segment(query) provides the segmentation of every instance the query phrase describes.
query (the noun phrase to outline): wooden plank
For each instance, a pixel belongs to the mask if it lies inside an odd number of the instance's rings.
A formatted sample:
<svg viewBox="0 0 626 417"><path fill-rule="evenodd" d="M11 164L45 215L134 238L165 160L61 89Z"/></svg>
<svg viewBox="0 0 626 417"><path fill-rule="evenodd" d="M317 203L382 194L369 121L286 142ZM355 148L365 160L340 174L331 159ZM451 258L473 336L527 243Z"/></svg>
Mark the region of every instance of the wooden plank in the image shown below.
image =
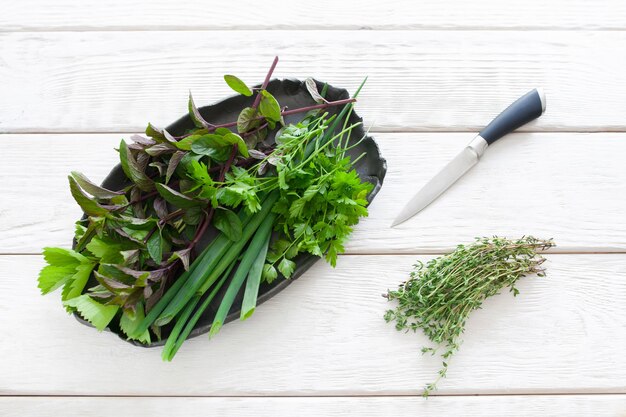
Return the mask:
<svg viewBox="0 0 626 417"><path fill-rule="evenodd" d="M389 304L379 295L405 278L413 261L427 257L405 256L343 256L335 270L319 262L305 276L258 309L251 321L228 324L210 343L204 336L187 342L173 363L162 363L159 349L143 349L124 343L112 334L99 334L93 329L80 325L62 310L58 294L40 297L34 280L43 262L39 256L0 256L0 317L4 337L0 349L0 395L162 395L205 396L242 395L418 395L422 385L434 379L441 360L430 356L422 357L418 352L425 339L422 334L401 334L381 318ZM547 264L549 275L545 278L525 278L519 283L520 297L514 298L508 292L489 300L469 318L461 351L452 360L447 379L441 382L439 394L626 393L626 359L621 348L626 342L626 255L550 255Z"/></svg>
<svg viewBox="0 0 626 417"><path fill-rule="evenodd" d="M610 252L626 250L626 199L617 197L626 195L626 165L614 155L624 155L626 144L623 134L520 133L503 139L491 147L478 165L432 205L411 220L393 229L389 226L405 202L472 138L472 134L414 133L382 133L375 136L388 163L388 173L382 190L370 208L370 215L358 225L347 248L349 253L428 253L448 251L459 243L470 241L475 237L495 234L512 237L528 234L557 240L559 252ZM0 180L3 185L2 206L0 218L0 253L39 253L43 246L69 246L73 232L73 222L80 217L80 210L69 194L66 177L71 170L79 170L99 183L117 162L117 154L113 149L126 134L68 134L24 135L0 135L4 158L0 168Z"/></svg>
<svg viewBox="0 0 626 417"><path fill-rule="evenodd" d="M7 31L75 30L116 30L273 29L303 30L318 29L534 29L542 28L585 29L623 29L625 24L623 17L626 12L625 4L618 0L601 0L593 2L557 0L553 1L529 0L523 2L487 0L474 4L460 0L448 1L444 4L435 0L412 1L408 0L392 0L384 2L363 0L358 3L320 0L312 7L311 3L303 0L292 0L288 6L278 0L269 0L261 6L251 0L223 3L217 8L199 0L190 0L183 4L170 2L166 0L125 2L121 0L91 1L63 0L50 4L41 0L25 0L4 5L0 21L0 29Z"/></svg>
<svg viewBox="0 0 626 417"><path fill-rule="evenodd" d="M155 32L5 33L0 35L0 88L10 100L0 101L0 132L118 132L143 130L148 121L165 126L186 111L187 90L192 90L199 104L214 102L230 94L221 74L235 73L251 84L262 80L274 54L279 53L283 58L275 73L276 77L315 77L352 90L369 74L367 86L360 97L359 112L378 130L477 130L516 98L537 85L545 87L548 99L547 112L539 120L524 127L525 131L598 131L626 129L626 73L615 52L626 48L626 31L594 32L548 31L258 31L184 31L180 32Z"/></svg>
<svg viewBox="0 0 626 417"><path fill-rule="evenodd" d="M317 417L321 415L330 416L392 416L455 417L461 415L469 417L498 417L505 415L512 417L544 417L555 416L586 417L592 415L596 417L623 417L626 404L626 395L549 395L541 396L453 397L442 397L425 399L412 397L343 397L239 398L235 397L193 398L157 398L91 397L79 398L49 397L0 397L0 413L6 417L81 417L94 414L95 409L100 417L118 417L121 409L127 415L139 417L168 417L174 415L183 415L187 417L203 417L207 415L275 417L284 416Z"/></svg>

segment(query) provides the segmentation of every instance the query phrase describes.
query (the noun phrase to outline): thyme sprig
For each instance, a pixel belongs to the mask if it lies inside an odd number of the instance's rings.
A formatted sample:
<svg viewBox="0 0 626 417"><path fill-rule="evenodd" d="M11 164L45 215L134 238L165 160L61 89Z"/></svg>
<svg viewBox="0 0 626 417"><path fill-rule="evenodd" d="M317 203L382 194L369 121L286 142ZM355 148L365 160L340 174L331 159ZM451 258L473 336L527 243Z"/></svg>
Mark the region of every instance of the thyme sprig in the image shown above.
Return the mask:
<svg viewBox="0 0 626 417"><path fill-rule="evenodd" d="M408 280L399 285L396 291L389 290L384 296L390 301L397 301L397 307L387 311L384 317L387 322L395 322L396 329L400 331L416 331L420 328L435 347L422 347L422 353L435 355L441 348L442 367L436 380L425 386L424 396L435 390L439 380L446 376L450 357L459 349L461 336L464 332L466 321L471 311L480 308L485 299L499 293L501 289L506 288L516 296L519 292L515 285L521 277L533 274L545 277L545 270L542 265L546 259L537 253L554 246L553 240L540 240L533 237L524 237L514 241L499 237L479 238L472 245L459 245L453 253L431 260L425 265L421 262L415 264Z"/></svg>

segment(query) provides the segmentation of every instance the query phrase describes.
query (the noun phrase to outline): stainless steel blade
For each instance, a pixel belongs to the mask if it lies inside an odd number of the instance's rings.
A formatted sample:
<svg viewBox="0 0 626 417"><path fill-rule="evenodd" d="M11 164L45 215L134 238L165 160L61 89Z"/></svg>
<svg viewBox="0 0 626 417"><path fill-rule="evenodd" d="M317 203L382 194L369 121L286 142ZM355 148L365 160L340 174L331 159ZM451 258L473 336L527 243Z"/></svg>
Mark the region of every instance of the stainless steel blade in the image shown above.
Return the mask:
<svg viewBox="0 0 626 417"><path fill-rule="evenodd" d="M434 177L408 202L392 224L391 227L401 224L419 212L426 207L438 197L479 161L479 154L471 146L467 146Z"/></svg>

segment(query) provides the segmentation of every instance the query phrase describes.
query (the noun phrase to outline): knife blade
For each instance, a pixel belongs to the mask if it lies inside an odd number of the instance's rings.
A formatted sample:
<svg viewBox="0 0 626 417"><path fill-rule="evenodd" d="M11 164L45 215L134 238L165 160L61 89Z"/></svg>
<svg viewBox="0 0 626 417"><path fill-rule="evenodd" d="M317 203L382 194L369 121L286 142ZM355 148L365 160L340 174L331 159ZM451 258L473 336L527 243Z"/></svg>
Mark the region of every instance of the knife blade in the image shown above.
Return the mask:
<svg viewBox="0 0 626 417"><path fill-rule="evenodd" d="M408 201L390 227L394 227L406 221L429 205L451 186L478 162L488 146L507 134L542 115L546 107L546 98L542 89L536 88L521 97L503 111L485 128L433 178L422 187L419 192Z"/></svg>

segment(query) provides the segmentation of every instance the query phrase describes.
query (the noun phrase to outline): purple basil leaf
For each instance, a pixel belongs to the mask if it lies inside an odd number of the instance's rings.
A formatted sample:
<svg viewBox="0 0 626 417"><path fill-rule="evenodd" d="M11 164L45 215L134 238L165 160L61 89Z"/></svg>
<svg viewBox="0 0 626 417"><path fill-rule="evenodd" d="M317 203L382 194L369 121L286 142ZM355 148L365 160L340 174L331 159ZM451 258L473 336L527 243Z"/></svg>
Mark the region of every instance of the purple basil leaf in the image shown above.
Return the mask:
<svg viewBox="0 0 626 417"><path fill-rule="evenodd" d="M181 151L176 151L172 156L169 161L166 174L166 178L165 183L167 184L171 178L183 157L184 157L186 153Z"/></svg>
<svg viewBox="0 0 626 417"><path fill-rule="evenodd" d="M308 78L305 80L305 84L308 91L311 96L316 102L320 104L327 103L327 100L322 97L318 91L317 86L315 82L312 78Z"/></svg>
<svg viewBox="0 0 626 417"><path fill-rule="evenodd" d="M133 151L144 152L145 150L145 145L143 145L136 143L131 143L127 145L128 149L132 150Z"/></svg>
<svg viewBox="0 0 626 417"><path fill-rule="evenodd" d="M94 275L97 280L101 284L110 291L114 293L118 293L118 290L123 290L131 288L131 286L124 283L118 281L112 278L105 276L97 271L93 271Z"/></svg>
<svg viewBox="0 0 626 417"><path fill-rule="evenodd" d="M163 129L163 134L166 140L171 144L175 144L177 141L175 137L170 134L167 130Z"/></svg>
<svg viewBox="0 0 626 417"><path fill-rule="evenodd" d="M162 176L165 172L167 167L165 163L161 162L151 162L149 165L149 166L157 169L159 173L159 176Z"/></svg>
<svg viewBox="0 0 626 417"><path fill-rule="evenodd" d="M131 241L139 244L143 246L144 242L132 236L128 233L124 231L121 227L114 227L109 230L111 230L123 237Z"/></svg>
<svg viewBox="0 0 626 417"><path fill-rule="evenodd" d="M157 142L162 142L166 140L162 129L156 127L149 123L147 127L145 132L147 136L151 137L153 139Z"/></svg>
<svg viewBox="0 0 626 417"><path fill-rule="evenodd" d="M143 292L144 299L148 300L153 293L152 286L145 286Z"/></svg>
<svg viewBox="0 0 626 417"><path fill-rule="evenodd" d="M156 183L156 188L158 192L168 203L172 204L177 207L182 208L190 208L204 204L200 201L195 200L165 185L160 183Z"/></svg>
<svg viewBox="0 0 626 417"><path fill-rule="evenodd" d="M126 176L140 188L144 191L151 191L154 187L154 183L145 173L145 164L143 169L131 152L124 141L122 140L119 148L121 165ZM141 153L138 155L144 155L148 158L150 157L145 154ZM147 159L146 164L147 166Z"/></svg>
<svg viewBox="0 0 626 417"><path fill-rule="evenodd" d="M168 260L168 262L172 262L176 259L180 259L183 264L185 270L189 270L190 257L191 249L187 248L188 249L184 249L177 251L175 251Z"/></svg>
<svg viewBox="0 0 626 417"><path fill-rule="evenodd" d="M126 265L132 265L138 262L139 258L139 252L141 252L137 249L130 249L132 250L119 251L122 256Z"/></svg>
<svg viewBox="0 0 626 417"><path fill-rule="evenodd" d="M251 157L255 159L262 160L266 158L266 155L262 152L259 151L255 149L249 149L249 152L248 150L250 157Z"/></svg>
<svg viewBox="0 0 626 417"><path fill-rule="evenodd" d="M68 176L70 184L70 189L71 193L75 200L81 208L83 212L90 216L106 216L109 212L105 208L101 206L94 200L89 197L80 187L77 181L72 176Z"/></svg>
<svg viewBox="0 0 626 417"><path fill-rule="evenodd" d="M153 207L157 216L161 219L165 218L168 214L167 204L165 200L160 197L158 197L154 199L153 203Z"/></svg>
<svg viewBox="0 0 626 417"><path fill-rule="evenodd" d="M204 120L194 102L191 92L190 91L189 96L188 107L189 115L193 122L195 126L199 128L203 128L209 130L213 128L213 125Z"/></svg>
<svg viewBox="0 0 626 417"><path fill-rule="evenodd" d="M151 298L146 299L146 312L147 314L161 298L164 292L169 277L167 274L162 280L159 285L159 288L149 297Z"/></svg>
<svg viewBox="0 0 626 417"><path fill-rule="evenodd" d="M140 135L135 134L130 137L132 141L138 144L149 146L156 144L154 140L144 137Z"/></svg>
<svg viewBox="0 0 626 417"><path fill-rule="evenodd" d="M150 155L144 152L140 152L135 154L137 165L141 171L145 172L150 161Z"/></svg>
<svg viewBox="0 0 626 417"><path fill-rule="evenodd" d="M153 157L158 156L163 154L172 153L176 152L177 148L172 145L168 143L160 143L149 147L145 149L145 153Z"/></svg>

